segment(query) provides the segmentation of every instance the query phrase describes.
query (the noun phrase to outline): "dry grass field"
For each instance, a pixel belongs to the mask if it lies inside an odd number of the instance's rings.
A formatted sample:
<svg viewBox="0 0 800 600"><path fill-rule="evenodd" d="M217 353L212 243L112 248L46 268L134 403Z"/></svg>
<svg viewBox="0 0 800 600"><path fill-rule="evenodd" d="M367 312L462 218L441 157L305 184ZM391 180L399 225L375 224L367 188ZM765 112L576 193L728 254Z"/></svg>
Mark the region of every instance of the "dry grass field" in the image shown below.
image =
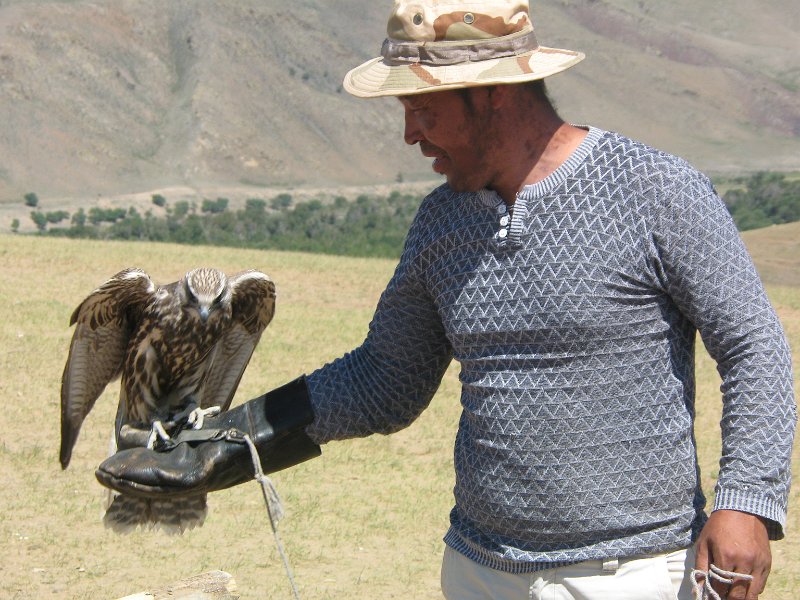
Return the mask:
<svg viewBox="0 0 800 600"><path fill-rule="evenodd" d="M178 538L155 532L140 532L120 537L104 529L100 521L104 493L92 474L106 453L116 404L117 385L110 386L85 423L68 471L58 465L60 379L70 337L69 314L81 299L108 276L127 266L141 266L158 282L173 281L191 267L208 264L231 272L254 267L269 273L278 285L278 306L275 320L266 332L237 393L237 403L309 371L355 346L363 338L378 295L391 275L394 262L285 253L133 243L106 243L0 235L0 392L4 407L0 415L0 508L0 599L51 598L112 599L216 568L233 573L243 599L288 598L290 593L256 483L213 494L207 524ZM303 599L439 598L438 571L452 495L452 445L459 411L457 371L452 367L430 408L409 428L397 434L326 445L320 458L273 477L288 512L280 531ZM720 443L718 379L709 359L699 360L698 434L705 489L712 492ZM792 493L788 539L773 545L774 571L764 600L794 600L800 587L800 485ZM800 289L789 285L768 287L797 354L800 341ZM786 268L797 273L798 257L796 252Z"/></svg>

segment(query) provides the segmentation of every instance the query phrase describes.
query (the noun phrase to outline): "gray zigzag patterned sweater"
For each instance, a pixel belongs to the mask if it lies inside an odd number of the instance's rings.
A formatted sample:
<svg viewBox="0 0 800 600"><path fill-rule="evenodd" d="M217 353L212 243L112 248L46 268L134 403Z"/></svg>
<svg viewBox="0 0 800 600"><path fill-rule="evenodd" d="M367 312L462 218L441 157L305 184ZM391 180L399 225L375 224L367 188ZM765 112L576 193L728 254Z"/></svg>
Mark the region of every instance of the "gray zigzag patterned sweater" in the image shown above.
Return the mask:
<svg viewBox="0 0 800 600"><path fill-rule="evenodd" d="M455 445L455 505L445 543L480 563L505 571L521 573L582 560L668 551L690 545L705 522L705 499L699 486L694 435L694 342L698 329L723 378L723 454L714 508L742 509L769 518L771 538L782 538L790 480L790 458L796 416L789 351L783 332L727 210L707 179L682 160L617 135L592 128L572 157L548 178L521 191L510 215L495 192L455 193L445 184L425 198L413 223L395 273L382 296L364 345L308 376L316 418L306 431L318 442L396 431L410 424L427 406L452 358L460 363L463 409Z"/></svg>

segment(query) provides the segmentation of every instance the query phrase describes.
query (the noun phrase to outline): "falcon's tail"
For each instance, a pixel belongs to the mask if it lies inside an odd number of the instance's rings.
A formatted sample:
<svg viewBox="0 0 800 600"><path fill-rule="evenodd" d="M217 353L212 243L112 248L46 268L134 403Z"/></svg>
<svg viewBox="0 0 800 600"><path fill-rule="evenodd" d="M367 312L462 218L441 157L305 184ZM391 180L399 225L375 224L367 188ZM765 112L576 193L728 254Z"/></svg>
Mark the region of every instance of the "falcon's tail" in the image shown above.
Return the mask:
<svg viewBox="0 0 800 600"><path fill-rule="evenodd" d="M118 533L130 533L138 527L145 529L160 529L170 534L177 535L181 534L185 531L202 525L207 513L206 495L188 498L156 500L138 498L122 495L115 495L107 509L103 518L104 524Z"/></svg>

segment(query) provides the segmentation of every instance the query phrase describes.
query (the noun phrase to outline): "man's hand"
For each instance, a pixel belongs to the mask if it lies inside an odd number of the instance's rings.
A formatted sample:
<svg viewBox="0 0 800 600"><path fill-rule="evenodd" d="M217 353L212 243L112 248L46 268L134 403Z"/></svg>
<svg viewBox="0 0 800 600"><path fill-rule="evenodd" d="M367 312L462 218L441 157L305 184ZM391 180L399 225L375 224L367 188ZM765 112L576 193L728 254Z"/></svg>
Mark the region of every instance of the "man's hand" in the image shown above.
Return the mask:
<svg viewBox="0 0 800 600"><path fill-rule="evenodd" d="M156 445L155 449L144 448L148 431L122 427L119 438L121 450L104 461L96 470L96 478L105 486L125 494L142 497L187 497L227 488L252 479L255 471L252 454L244 435L254 447L264 472L269 473L286 468L319 455L321 450L305 433L306 426L314 420L304 378L300 378L258 398L206 419L202 430L186 429Z"/></svg>
<svg viewBox="0 0 800 600"><path fill-rule="evenodd" d="M726 571L752 575L753 579L749 581L738 579L731 586L715 581L711 584L721 597L730 600L757 600L758 596L763 592L771 566L771 555L766 524L758 516L743 512L731 510L717 510L712 513L697 542L696 569L707 572L711 563L717 567Z"/></svg>

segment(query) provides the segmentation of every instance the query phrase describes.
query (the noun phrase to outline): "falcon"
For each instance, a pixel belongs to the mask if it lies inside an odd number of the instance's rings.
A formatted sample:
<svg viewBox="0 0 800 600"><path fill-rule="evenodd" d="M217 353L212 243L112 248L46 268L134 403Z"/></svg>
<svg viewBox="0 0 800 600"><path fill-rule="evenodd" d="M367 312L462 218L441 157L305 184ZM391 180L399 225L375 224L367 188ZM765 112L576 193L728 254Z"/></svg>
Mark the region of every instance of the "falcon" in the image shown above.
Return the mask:
<svg viewBox="0 0 800 600"><path fill-rule="evenodd" d="M176 414L190 415L188 421L199 427L205 415L228 409L243 373L264 330L273 318L275 307L275 285L263 272L250 270L228 277L218 269L200 268L189 271L181 280L167 285L156 285L144 270L132 268L119 272L91 293L72 313L70 324L75 326L62 379L61 398L61 438L60 459L62 470L67 468L83 421L108 384L120 377L120 395L115 427L114 450L123 426L152 430L147 444L153 446L159 438L167 439ZM203 523L207 510L205 495L187 499L149 500L118 495L108 506L103 519L106 525L120 532L130 531L138 527L158 527L175 534Z"/></svg>

